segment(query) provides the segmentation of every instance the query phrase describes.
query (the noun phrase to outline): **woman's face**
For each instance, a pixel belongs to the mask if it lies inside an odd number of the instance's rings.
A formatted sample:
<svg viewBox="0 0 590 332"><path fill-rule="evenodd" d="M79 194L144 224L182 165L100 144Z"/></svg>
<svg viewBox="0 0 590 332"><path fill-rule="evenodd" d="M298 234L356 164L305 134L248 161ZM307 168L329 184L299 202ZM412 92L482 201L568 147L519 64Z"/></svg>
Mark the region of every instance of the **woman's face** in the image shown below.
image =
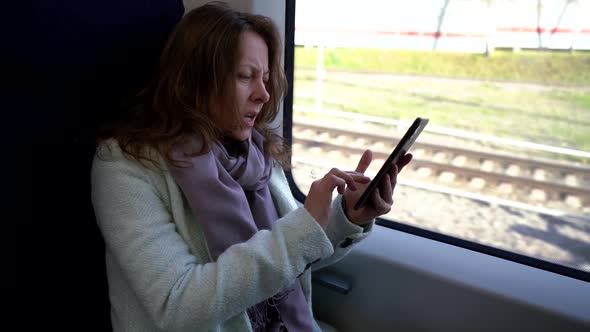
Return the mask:
<svg viewBox="0 0 590 332"><path fill-rule="evenodd" d="M240 117L240 123L230 131L230 136L235 139L241 141L247 140L250 136L256 120L256 118L265 103L269 101L270 96L266 89L266 84L269 78L268 53L268 49L264 40L257 33L247 30L240 35L240 54L237 73L235 78L236 90L236 102Z"/></svg>

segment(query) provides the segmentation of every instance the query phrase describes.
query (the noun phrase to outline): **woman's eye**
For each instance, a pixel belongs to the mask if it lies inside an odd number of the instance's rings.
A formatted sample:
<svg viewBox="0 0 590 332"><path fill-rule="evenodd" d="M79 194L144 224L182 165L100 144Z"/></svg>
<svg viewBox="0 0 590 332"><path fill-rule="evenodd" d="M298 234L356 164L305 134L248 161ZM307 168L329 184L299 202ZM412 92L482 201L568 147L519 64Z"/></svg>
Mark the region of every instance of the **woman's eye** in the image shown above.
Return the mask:
<svg viewBox="0 0 590 332"><path fill-rule="evenodd" d="M251 77L251 75L245 74L240 74L237 76L241 79L250 79Z"/></svg>

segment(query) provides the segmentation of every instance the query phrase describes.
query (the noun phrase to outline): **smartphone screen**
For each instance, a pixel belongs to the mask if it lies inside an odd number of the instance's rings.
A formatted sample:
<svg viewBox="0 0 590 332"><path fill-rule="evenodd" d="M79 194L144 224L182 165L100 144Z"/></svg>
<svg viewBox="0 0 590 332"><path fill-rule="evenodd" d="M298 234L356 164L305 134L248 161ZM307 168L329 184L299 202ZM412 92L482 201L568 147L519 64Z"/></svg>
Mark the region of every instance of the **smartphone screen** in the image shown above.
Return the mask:
<svg viewBox="0 0 590 332"><path fill-rule="evenodd" d="M384 163L379 171L369 184L357 202L354 207L355 210L364 207L367 203L371 202L372 193L375 188L379 186L385 174L387 174L392 166L398 162L400 158L406 154L426 125L429 120L425 118L418 117L407 131Z"/></svg>

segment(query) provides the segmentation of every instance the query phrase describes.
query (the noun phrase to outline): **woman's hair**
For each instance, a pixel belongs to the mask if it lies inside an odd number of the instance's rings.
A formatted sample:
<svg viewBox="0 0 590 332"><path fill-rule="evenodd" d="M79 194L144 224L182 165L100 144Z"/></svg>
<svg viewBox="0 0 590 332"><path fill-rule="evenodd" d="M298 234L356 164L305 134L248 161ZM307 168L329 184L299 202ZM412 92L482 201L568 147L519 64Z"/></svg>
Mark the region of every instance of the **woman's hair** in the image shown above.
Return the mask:
<svg viewBox="0 0 590 332"><path fill-rule="evenodd" d="M286 91L287 83L280 61L282 48L280 36L277 28L270 18L259 15L236 12L224 3L213 2L188 12L177 25L165 45L155 77L145 88L136 95L118 120L103 128L97 137L99 142L115 138L124 153L145 164L144 161L157 163L154 156L147 153L150 148L159 152L168 163L179 165L171 156L171 147L197 137L203 143L200 151L194 151L195 155L207 152L211 145L223 140L224 128L231 128L240 118L235 99L235 79L240 58L240 36L245 31L254 31L264 40L268 48L269 69L270 75L266 88L271 98L263 106L256 120L255 127L265 138L264 152L278 161L285 167L288 163L288 150L281 137L274 133L270 125L278 113L279 105ZM213 109L224 112L214 117L222 119L216 123L211 113Z"/></svg>

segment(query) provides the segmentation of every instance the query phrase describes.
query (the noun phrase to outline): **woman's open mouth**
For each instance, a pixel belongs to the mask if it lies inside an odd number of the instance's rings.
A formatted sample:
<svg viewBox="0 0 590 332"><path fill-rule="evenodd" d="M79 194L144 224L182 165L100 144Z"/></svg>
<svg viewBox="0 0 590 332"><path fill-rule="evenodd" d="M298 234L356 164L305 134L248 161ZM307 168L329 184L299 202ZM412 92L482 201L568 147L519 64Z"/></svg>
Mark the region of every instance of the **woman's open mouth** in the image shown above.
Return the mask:
<svg viewBox="0 0 590 332"><path fill-rule="evenodd" d="M257 115L256 113L251 113L244 116L244 125L249 128L255 127L254 126Z"/></svg>

